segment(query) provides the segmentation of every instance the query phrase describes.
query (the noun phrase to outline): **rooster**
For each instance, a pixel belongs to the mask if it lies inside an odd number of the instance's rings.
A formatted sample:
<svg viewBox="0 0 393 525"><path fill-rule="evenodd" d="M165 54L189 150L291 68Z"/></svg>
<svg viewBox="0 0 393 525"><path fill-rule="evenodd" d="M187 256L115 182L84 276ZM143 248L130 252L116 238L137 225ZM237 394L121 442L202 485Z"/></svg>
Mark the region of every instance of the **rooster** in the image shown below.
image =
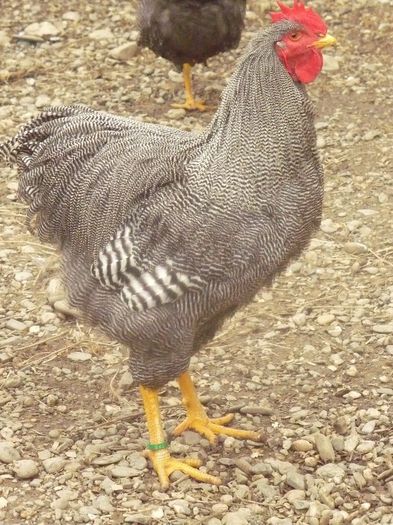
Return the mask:
<svg viewBox="0 0 393 525"><path fill-rule="evenodd" d="M292 8L279 3L280 11L273 13L271 26L257 35L241 59L222 96L221 103L208 128L199 135L77 106L49 108L23 127L16 136L0 146L0 153L16 163L20 177L19 194L29 205L28 218L42 241L55 243L62 253L64 277L72 306L82 311L87 319L130 348L130 368L143 400L149 434L148 452L163 488L168 486L170 474L176 469L198 480L218 484L221 479L198 469L198 459L175 460L169 452L159 412L159 388L177 377L186 408L187 418L175 429L175 435L192 428L214 442L219 434L258 441L259 432L227 427L233 415L210 420L198 397L188 370L191 356L212 338L224 320L252 298L302 252L320 224L323 194L323 176L316 146L313 107L304 86L318 77L322 67L322 48L335 44L334 38L328 35L325 22L315 11L296 0Z"/></svg>
<svg viewBox="0 0 393 525"><path fill-rule="evenodd" d="M203 111L207 108L204 103L195 99L192 92L191 73L192 66L197 63L205 63L207 59L221 52L235 48L239 42L244 23L246 0L141 0L139 10L140 44L149 48L157 54L171 61L178 67L182 67L186 98L185 103L172 105L187 110L199 110Z"/></svg>

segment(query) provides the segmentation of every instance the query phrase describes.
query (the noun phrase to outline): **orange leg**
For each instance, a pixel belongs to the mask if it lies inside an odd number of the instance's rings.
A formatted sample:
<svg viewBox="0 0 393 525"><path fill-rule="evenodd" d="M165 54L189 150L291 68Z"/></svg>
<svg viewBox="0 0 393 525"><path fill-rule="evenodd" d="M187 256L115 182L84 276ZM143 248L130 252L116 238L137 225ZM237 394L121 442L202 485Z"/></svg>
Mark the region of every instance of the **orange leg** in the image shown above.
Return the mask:
<svg viewBox="0 0 393 525"><path fill-rule="evenodd" d="M224 426L232 420L234 416L233 414L228 414L222 417L213 419L209 419L204 408L199 400L192 380L188 372L185 372L179 376L178 381L183 397L183 402L186 406L187 414L186 419L175 428L174 433L177 436L187 429L192 429L205 436L211 443L215 443L219 433L239 439L247 439L257 441L261 441L261 435L257 432L238 429L230 428Z"/></svg>
<svg viewBox="0 0 393 525"><path fill-rule="evenodd" d="M183 73L184 85L185 89L186 101L182 104L172 104L172 107L185 109L186 110L197 110L204 111L206 110L206 106L203 102L195 100L192 91L191 71L192 65L185 63L187 64L183 64Z"/></svg>
<svg viewBox="0 0 393 525"><path fill-rule="evenodd" d="M181 461L171 457L165 441L165 434L163 430L160 416L158 392L156 390L141 386L140 390L144 405L150 442L148 445L148 455L159 478L161 484L164 489L169 487L169 477L171 473L177 470L197 480L207 483L216 484L220 484L221 480L214 476L205 473L197 470L201 463L197 458L187 458Z"/></svg>

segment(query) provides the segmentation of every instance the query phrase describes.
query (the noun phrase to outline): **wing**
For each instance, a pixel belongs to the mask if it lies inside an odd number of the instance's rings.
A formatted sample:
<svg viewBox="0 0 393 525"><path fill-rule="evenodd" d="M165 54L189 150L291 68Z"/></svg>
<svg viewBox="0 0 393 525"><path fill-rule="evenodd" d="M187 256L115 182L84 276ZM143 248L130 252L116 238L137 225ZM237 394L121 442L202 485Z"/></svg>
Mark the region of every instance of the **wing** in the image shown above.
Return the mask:
<svg viewBox="0 0 393 525"><path fill-rule="evenodd" d="M172 302L191 292L198 293L213 282L219 283L229 279L237 279L254 263L263 263L263 245L268 238L273 239L272 226L268 217L256 216L247 212L241 212L234 215L212 214L210 208L190 225L184 217L179 220L173 219L172 224L160 230L168 232L160 237L157 243L157 231L147 232L146 224L139 224L135 218L124 224L100 252L91 268L93 276L98 279L102 286L118 291L122 300L133 311L140 312ZM275 245L278 254L279 245Z"/></svg>

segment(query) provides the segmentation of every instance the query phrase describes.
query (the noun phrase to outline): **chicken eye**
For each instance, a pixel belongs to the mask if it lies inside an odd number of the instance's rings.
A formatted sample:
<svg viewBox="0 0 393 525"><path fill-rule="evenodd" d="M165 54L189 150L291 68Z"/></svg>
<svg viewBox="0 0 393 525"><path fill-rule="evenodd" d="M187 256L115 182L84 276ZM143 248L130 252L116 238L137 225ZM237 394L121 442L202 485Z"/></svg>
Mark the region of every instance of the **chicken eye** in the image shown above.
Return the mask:
<svg viewBox="0 0 393 525"><path fill-rule="evenodd" d="M301 32L299 31L295 32L294 32L289 35L290 40L294 41L298 41L301 37Z"/></svg>

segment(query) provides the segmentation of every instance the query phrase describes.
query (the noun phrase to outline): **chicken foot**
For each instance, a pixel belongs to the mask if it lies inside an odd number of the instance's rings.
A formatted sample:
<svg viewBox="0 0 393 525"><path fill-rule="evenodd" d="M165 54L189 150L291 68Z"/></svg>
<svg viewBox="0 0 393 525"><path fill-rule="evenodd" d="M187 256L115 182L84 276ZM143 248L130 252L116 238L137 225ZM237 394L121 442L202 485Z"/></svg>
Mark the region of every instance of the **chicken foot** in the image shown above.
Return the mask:
<svg viewBox="0 0 393 525"><path fill-rule="evenodd" d="M141 386L140 390L144 405L150 441L148 445L147 455L151 461L153 466L159 478L162 488L165 489L169 487L169 477L172 472L179 471L199 481L217 485L222 482L219 478L200 471L198 468L201 464L200 460L196 458L187 458L180 460L172 458L168 450L164 432L161 421L159 406L159 399L157 390Z"/></svg>
<svg viewBox="0 0 393 525"><path fill-rule="evenodd" d="M247 439L255 441L261 441L262 437L258 432L232 428L224 426L233 419L234 414L228 414L222 417L209 419L204 408L198 398L196 390L191 378L188 372L185 372L179 376L178 381L183 397L183 402L186 406L187 414L186 419L176 427L173 433L177 436L188 429L194 430L206 437L213 445L217 441L217 434L221 434L239 439Z"/></svg>
<svg viewBox="0 0 393 525"><path fill-rule="evenodd" d="M195 110L204 111L206 110L206 106L203 102L199 101L194 98L192 90L191 71L192 65L185 63L187 64L183 64L183 73L184 85L185 89L186 101L182 104L175 103L170 105L175 108L181 108L187 110Z"/></svg>

